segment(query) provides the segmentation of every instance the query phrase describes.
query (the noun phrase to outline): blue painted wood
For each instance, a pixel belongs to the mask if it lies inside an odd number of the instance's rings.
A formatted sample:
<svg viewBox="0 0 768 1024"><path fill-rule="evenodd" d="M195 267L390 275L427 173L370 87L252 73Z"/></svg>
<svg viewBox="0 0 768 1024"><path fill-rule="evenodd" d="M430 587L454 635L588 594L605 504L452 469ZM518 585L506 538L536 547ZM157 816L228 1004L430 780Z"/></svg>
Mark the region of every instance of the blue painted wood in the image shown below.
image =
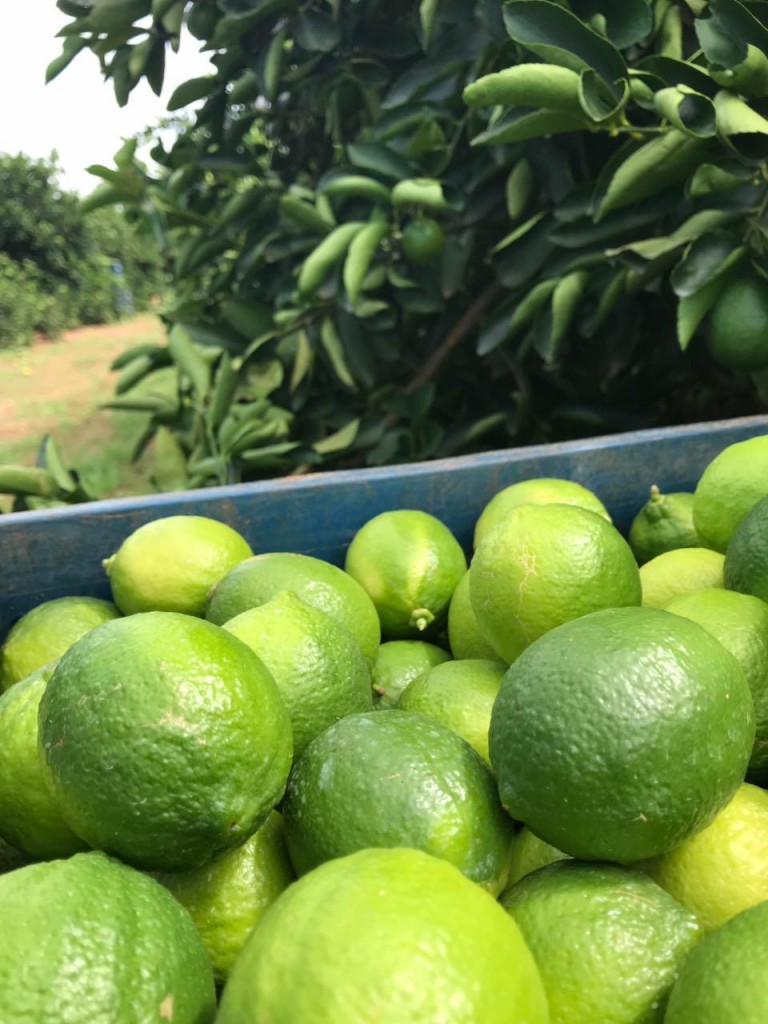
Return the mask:
<svg viewBox="0 0 768 1024"><path fill-rule="evenodd" d="M768 416L643 431L552 445L535 446L403 466L317 474L251 484L139 498L104 501L81 506L0 516L0 638L20 615L42 601L70 594L110 596L101 564L137 526L158 517L179 514L205 515L227 522L242 533L257 552L287 550L310 554L340 564L353 534L368 519L381 511L398 508L420 508L443 519L469 551L474 523L484 505L501 488L522 479L545 476L570 478L595 491L607 506L617 526L625 532L654 482L664 490L692 490L705 466L726 445L768 432Z"/></svg>

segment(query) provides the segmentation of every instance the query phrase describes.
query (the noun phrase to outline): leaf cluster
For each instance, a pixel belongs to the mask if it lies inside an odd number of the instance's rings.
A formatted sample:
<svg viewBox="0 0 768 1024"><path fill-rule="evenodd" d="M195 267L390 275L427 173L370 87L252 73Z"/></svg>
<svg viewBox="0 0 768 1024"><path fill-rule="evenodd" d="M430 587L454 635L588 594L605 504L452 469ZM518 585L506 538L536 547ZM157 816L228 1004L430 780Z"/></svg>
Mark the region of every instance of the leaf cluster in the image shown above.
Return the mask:
<svg viewBox="0 0 768 1024"><path fill-rule="evenodd" d="M152 412L190 486L336 466L386 464L505 445L722 415L752 409L759 401L748 378L735 378L715 367L697 344L683 354L731 274L763 273L768 152L768 3L710 0L58 0L72 20L65 29L64 51L48 71L55 76L83 48L96 53L120 104L143 78L160 91L167 52L177 49L186 32L211 56L211 73L179 85L168 106L188 115L173 145L155 144L150 172L128 143L113 167L92 169L103 181L86 203L92 208L120 201L173 256L174 300L163 310L170 328L169 345L127 356L117 402ZM149 411L130 388L169 362L177 368L178 396ZM417 250L408 237L432 237L436 248Z"/></svg>

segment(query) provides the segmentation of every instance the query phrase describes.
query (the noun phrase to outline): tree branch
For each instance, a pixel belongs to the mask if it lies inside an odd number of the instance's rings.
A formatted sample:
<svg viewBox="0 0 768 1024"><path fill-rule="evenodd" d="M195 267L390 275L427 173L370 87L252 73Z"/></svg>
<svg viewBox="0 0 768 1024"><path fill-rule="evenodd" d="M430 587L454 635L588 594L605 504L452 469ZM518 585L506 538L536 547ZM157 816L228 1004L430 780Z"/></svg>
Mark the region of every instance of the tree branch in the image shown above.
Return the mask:
<svg viewBox="0 0 768 1024"><path fill-rule="evenodd" d="M403 394L411 394L432 379L438 372L449 355L473 329L482 318L488 307L499 294L501 287L498 282L494 282L470 305L440 345L433 351L425 362L402 389Z"/></svg>

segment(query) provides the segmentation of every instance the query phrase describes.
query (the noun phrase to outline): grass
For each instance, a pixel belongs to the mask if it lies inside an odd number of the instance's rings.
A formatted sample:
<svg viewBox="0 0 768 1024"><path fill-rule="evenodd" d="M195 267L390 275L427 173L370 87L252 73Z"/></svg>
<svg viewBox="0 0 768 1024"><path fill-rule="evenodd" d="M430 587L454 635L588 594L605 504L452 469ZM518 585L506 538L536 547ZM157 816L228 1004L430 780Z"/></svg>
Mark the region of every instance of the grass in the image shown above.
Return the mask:
<svg viewBox="0 0 768 1024"><path fill-rule="evenodd" d="M142 316L125 323L76 330L53 342L40 342L27 349L0 352L0 464L34 465L42 437L49 433L55 438L67 466L77 469L90 489L100 497L148 493L155 491L151 481L151 452L146 453L133 465L130 457L146 426L148 417L134 413L106 410L101 407L113 394L116 375L108 369L116 355L135 345L164 341L164 332L159 321L151 316ZM167 390L171 385L171 371L160 371L136 390ZM0 498L0 507L7 511L11 503Z"/></svg>

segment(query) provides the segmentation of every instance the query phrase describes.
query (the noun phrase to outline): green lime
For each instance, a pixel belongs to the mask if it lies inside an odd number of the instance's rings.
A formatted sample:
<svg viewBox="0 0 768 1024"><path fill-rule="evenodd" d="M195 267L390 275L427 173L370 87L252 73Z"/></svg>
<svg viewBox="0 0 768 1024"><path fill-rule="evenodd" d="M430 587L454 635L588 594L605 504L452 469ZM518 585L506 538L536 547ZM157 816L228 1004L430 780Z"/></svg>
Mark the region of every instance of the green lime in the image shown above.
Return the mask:
<svg viewBox="0 0 768 1024"><path fill-rule="evenodd" d="M768 281L753 272L735 277L726 285L711 309L707 322L706 342L710 353L716 362L731 370L753 372L768 368Z"/></svg>
<svg viewBox="0 0 768 1024"><path fill-rule="evenodd" d="M243 562L230 572L211 593L205 617L219 626L248 609L267 603L283 591L290 590L308 604L326 613L346 627L356 638L369 664L375 660L380 640L380 625L375 607L361 586L339 567L314 557L293 553L280 552L257 555Z"/></svg>
<svg viewBox="0 0 768 1024"><path fill-rule="evenodd" d="M34 672L31 676L15 685L0 697L0 836L12 846L39 860L68 856L85 847L64 822L39 760L38 749L38 710L41 698L56 663L52 663Z"/></svg>
<svg viewBox="0 0 768 1024"><path fill-rule="evenodd" d="M486 505L476 523L474 535L474 548L478 547L481 542L493 529L502 524L511 510L522 504L558 504L571 505L587 509L601 516L611 523L611 518L605 506L593 492L573 481L557 478L533 478L515 483L498 492Z"/></svg>
<svg viewBox="0 0 768 1024"><path fill-rule="evenodd" d="M650 498L633 519L627 539L639 564L647 562L659 555L676 549L693 547L700 548L705 546L695 529L693 522L694 494L686 492L663 493L654 484L650 490Z"/></svg>
<svg viewBox="0 0 768 1024"><path fill-rule="evenodd" d="M379 616L383 635L391 639L412 638L434 633L445 620L453 592L467 568L464 552L452 533L440 520L425 512L414 510L396 510L379 514L363 525L356 533L347 551L345 566L347 572L360 583L373 601Z"/></svg>
<svg viewBox="0 0 768 1024"><path fill-rule="evenodd" d="M470 569L470 591L471 603L482 633L504 661L511 663L535 640L562 623L601 609L640 604L641 590L638 568L630 548L618 531L600 515L578 507L558 504L536 505L528 504L511 509L504 522L486 537L476 550Z"/></svg>
<svg viewBox="0 0 768 1024"><path fill-rule="evenodd" d="M768 538L765 531L768 526L768 497L760 500L740 523L733 535L726 551L724 574L725 586L730 590L752 595L764 601L768 601Z"/></svg>
<svg viewBox="0 0 768 1024"><path fill-rule="evenodd" d="M562 625L537 641L508 669L491 716L490 753L503 803L509 813L561 851L583 859L629 862L664 853L710 823L743 781L755 734L753 705L748 685L737 660L700 625L654 608L609 609Z"/></svg>
<svg viewBox="0 0 768 1024"><path fill-rule="evenodd" d="M291 731L289 718L276 684L262 663L245 644L220 628L194 617L168 612L148 612L109 622L80 640L60 659L43 695L39 711L40 739L46 764L65 822L87 843L146 869L175 870L197 866L246 841L281 798L291 761Z"/></svg>
<svg viewBox="0 0 768 1024"><path fill-rule="evenodd" d="M212 1024L215 1014L215 988L210 960L187 913L160 884L145 875L97 852L86 852L67 859L27 866L0 877L0 901L4 926L0 933L0 961L3 966L3 983L0 987L0 1019L6 1024L138 1024L171 1021L175 1024Z"/></svg>
<svg viewBox="0 0 768 1024"><path fill-rule="evenodd" d="M216 1024L369 1024L548 1024L549 1017L539 973L515 923L492 898L443 861L410 849L367 849L322 865L289 888L267 911L239 957L223 995Z"/></svg>
<svg viewBox="0 0 768 1024"><path fill-rule="evenodd" d="M517 834L513 846L508 883L510 887L527 875L541 868L562 860L569 860L569 856L538 837L525 825Z"/></svg>
<svg viewBox="0 0 768 1024"><path fill-rule="evenodd" d="M649 874L681 904L694 913L705 930L715 930L744 910L768 899L768 793L754 785L744 784L737 791L728 805L722 809L708 827L685 840L671 851L643 865Z"/></svg>
<svg viewBox="0 0 768 1024"><path fill-rule="evenodd" d="M645 607L664 608L677 598L708 588L723 588L724 556L719 552L699 547L691 547L669 551L657 556L640 567L640 576L642 587L642 603Z"/></svg>
<svg viewBox="0 0 768 1024"><path fill-rule="evenodd" d="M421 216L410 221L403 231L402 242L403 253L410 264L420 265L429 264L440 256L444 248L445 238L443 229L437 221L431 218Z"/></svg>
<svg viewBox="0 0 768 1024"><path fill-rule="evenodd" d="M504 893L501 902L516 921L538 965L544 985L552 1021L579 1024L631 1024L661 1020L659 1012L687 954L697 942L700 933L696 918L641 872L617 866L563 861L530 874Z"/></svg>
<svg viewBox="0 0 768 1024"><path fill-rule="evenodd" d="M471 605L470 594L470 574L468 570L457 585L451 600L448 615L448 639L454 659L499 659L493 648L484 638Z"/></svg>
<svg viewBox="0 0 768 1024"><path fill-rule="evenodd" d="M768 902L764 902L743 912L713 933L705 936L689 955L683 965L669 998L664 1024L765 1024L765 1007L768 1003Z"/></svg>
<svg viewBox="0 0 768 1024"><path fill-rule="evenodd" d="M449 861L472 879L496 894L506 882L513 826L501 807L492 775L469 745L443 724L418 713L390 710L348 716L314 739L294 765L282 807L286 823L289 854L299 875L322 863L367 847L412 847Z"/></svg>
<svg viewBox="0 0 768 1024"><path fill-rule="evenodd" d="M204 615L208 593L230 570L254 553L241 535L224 523L205 517L189 515L178 515L154 520L136 529L123 543L116 553L103 562L109 578L114 601L124 614L152 611L171 611L200 616Z"/></svg>
<svg viewBox="0 0 768 1024"><path fill-rule="evenodd" d="M698 622L730 651L741 665L750 688L755 708L756 726L756 738L747 774L748 780L761 784L768 781L768 606L756 597L722 589L709 589L696 592L676 599L667 606L667 610Z"/></svg>
<svg viewBox="0 0 768 1024"><path fill-rule="evenodd" d="M509 863L509 877L507 884L510 888L528 874L555 863L559 860L570 860L568 854L545 842L533 833L527 825L523 825L516 837L512 850L512 858Z"/></svg>
<svg viewBox="0 0 768 1024"><path fill-rule="evenodd" d="M768 494L768 434L729 445L707 465L696 487L694 501L694 525L706 546L724 553L731 538L740 522L759 500Z"/></svg>
<svg viewBox="0 0 768 1024"><path fill-rule="evenodd" d="M242 845L204 866L186 871L161 874L156 877L188 911L211 959L217 981L226 981L237 956L266 909L295 879L285 845L283 820L277 812L272 812L260 829Z"/></svg>
<svg viewBox="0 0 768 1024"><path fill-rule="evenodd" d="M372 671L372 683L375 706L380 709L395 707L402 692L411 682L425 671L450 659L450 655L442 648L424 641L412 640L388 641L381 644Z"/></svg>
<svg viewBox="0 0 768 1024"><path fill-rule="evenodd" d="M12 627L0 651L0 690L4 690L30 675L39 668L58 659L72 644L97 626L119 616L118 609L109 602L89 597L64 597L40 604L25 615Z"/></svg>
<svg viewBox="0 0 768 1024"><path fill-rule="evenodd" d="M248 645L266 666L277 684L291 720L293 734L294 756L298 756L315 736L345 715L372 709L371 677L366 660L354 636L335 619L303 601L291 592L285 591L270 601L230 619L223 628Z"/></svg>
<svg viewBox="0 0 768 1024"><path fill-rule="evenodd" d="M399 707L404 710L420 712L442 723L462 737L483 759L489 767L488 734L492 708L507 667L497 661L467 659L447 662L427 671L410 683L399 699Z"/></svg>

